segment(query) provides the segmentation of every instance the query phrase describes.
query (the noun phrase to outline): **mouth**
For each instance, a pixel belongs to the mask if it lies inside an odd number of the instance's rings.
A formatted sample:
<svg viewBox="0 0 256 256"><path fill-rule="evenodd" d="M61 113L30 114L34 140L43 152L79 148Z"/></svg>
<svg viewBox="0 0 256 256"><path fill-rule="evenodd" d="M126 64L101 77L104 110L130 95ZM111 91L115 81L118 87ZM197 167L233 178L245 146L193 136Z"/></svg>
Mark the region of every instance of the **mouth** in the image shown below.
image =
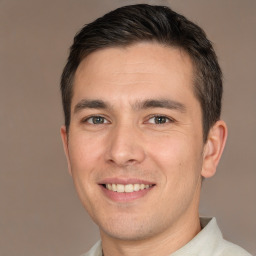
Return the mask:
<svg viewBox="0 0 256 256"><path fill-rule="evenodd" d="M103 187L110 191L116 192L119 193L128 193L137 192L143 190L148 189L154 186L154 184L120 184L113 184L107 183L109 184L102 184Z"/></svg>
<svg viewBox="0 0 256 256"><path fill-rule="evenodd" d="M102 189L103 194L112 201L119 202L124 202L124 203L142 198L146 196L147 194L151 194L152 189L157 185L146 181L145 181L133 179L109 179L99 184Z"/></svg>

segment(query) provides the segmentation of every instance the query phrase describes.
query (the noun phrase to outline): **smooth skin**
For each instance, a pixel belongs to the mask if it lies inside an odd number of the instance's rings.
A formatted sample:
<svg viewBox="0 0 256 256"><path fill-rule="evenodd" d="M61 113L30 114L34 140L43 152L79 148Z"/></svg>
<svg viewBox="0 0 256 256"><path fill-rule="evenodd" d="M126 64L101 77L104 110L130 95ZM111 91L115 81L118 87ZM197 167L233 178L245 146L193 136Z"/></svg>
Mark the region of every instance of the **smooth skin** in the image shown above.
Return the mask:
<svg viewBox="0 0 256 256"><path fill-rule="evenodd" d="M188 55L180 49L165 46L155 43L140 43L125 47L116 47L99 50L91 54L80 63L75 75L73 96L71 106L71 120L68 135L64 126L60 129L69 170L82 203L92 218L99 227L105 256L155 255L162 256L169 255L190 241L201 230L198 211L201 185L201 177L210 177L214 175L225 144L227 133L226 124L222 121L216 122L209 132L207 143L203 143L202 113L199 102L194 94L193 87L194 72L192 63ZM154 185L144 196L128 201L114 201L106 195L101 184L110 179L139 179Z"/></svg>

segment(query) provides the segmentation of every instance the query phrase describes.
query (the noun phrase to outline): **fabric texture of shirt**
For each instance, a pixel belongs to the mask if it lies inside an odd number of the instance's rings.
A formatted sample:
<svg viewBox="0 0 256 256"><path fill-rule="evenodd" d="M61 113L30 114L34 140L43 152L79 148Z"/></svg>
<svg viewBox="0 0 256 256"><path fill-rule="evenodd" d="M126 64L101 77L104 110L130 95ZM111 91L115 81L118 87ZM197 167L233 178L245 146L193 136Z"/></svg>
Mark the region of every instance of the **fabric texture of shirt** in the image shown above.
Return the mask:
<svg viewBox="0 0 256 256"><path fill-rule="evenodd" d="M225 240L224 240L221 232L218 226L215 218L200 218L201 225L202 229L193 239L184 246L173 253L169 256L253 256L247 252L239 246ZM80 256L102 256L102 252L101 241L98 241L90 250L90 251L84 254Z"/></svg>

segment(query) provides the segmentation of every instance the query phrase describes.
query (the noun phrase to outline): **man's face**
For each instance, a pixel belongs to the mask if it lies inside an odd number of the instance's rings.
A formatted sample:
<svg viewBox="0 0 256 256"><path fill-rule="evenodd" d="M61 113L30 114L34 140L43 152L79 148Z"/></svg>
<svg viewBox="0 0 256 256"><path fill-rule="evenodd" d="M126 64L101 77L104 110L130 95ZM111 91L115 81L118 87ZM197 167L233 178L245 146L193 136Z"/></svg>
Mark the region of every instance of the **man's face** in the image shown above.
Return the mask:
<svg viewBox="0 0 256 256"><path fill-rule="evenodd" d="M108 48L92 53L81 62L76 73L74 83L74 91L71 107L71 120L67 144L64 127L62 132L71 174L78 194L84 206L92 218L100 228L102 234L116 238L129 240L140 239L164 233L181 225L198 214L198 205L200 190L204 148L200 105L193 92L193 67L188 55L178 49L151 43L141 43L124 48Z"/></svg>

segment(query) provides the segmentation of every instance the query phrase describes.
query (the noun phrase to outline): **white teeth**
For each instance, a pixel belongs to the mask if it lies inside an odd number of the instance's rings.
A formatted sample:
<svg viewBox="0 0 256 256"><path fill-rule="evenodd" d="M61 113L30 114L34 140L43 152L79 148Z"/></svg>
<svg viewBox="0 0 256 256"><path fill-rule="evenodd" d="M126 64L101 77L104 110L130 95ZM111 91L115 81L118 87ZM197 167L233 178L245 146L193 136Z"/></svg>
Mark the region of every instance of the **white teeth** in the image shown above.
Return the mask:
<svg viewBox="0 0 256 256"><path fill-rule="evenodd" d="M132 192L134 191L133 186L132 184L127 184L129 185L125 185L124 188L125 192L129 192L127 193Z"/></svg>
<svg viewBox="0 0 256 256"><path fill-rule="evenodd" d="M125 186L121 184L117 184L117 192L124 192L125 191L124 187Z"/></svg>
<svg viewBox="0 0 256 256"><path fill-rule="evenodd" d="M123 193L123 192L130 193L135 191L144 190L142 189L147 189L153 185L137 184L129 184L125 185L121 184L106 184L106 188L109 190L116 192Z"/></svg>
<svg viewBox="0 0 256 256"><path fill-rule="evenodd" d="M117 187L116 184L112 184L112 191L116 192L117 191Z"/></svg>
<svg viewBox="0 0 256 256"><path fill-rule="evenodd" d="M133 187L134 192L135 191L139 191L140 189L140 184L134 184Z"/></svg>

